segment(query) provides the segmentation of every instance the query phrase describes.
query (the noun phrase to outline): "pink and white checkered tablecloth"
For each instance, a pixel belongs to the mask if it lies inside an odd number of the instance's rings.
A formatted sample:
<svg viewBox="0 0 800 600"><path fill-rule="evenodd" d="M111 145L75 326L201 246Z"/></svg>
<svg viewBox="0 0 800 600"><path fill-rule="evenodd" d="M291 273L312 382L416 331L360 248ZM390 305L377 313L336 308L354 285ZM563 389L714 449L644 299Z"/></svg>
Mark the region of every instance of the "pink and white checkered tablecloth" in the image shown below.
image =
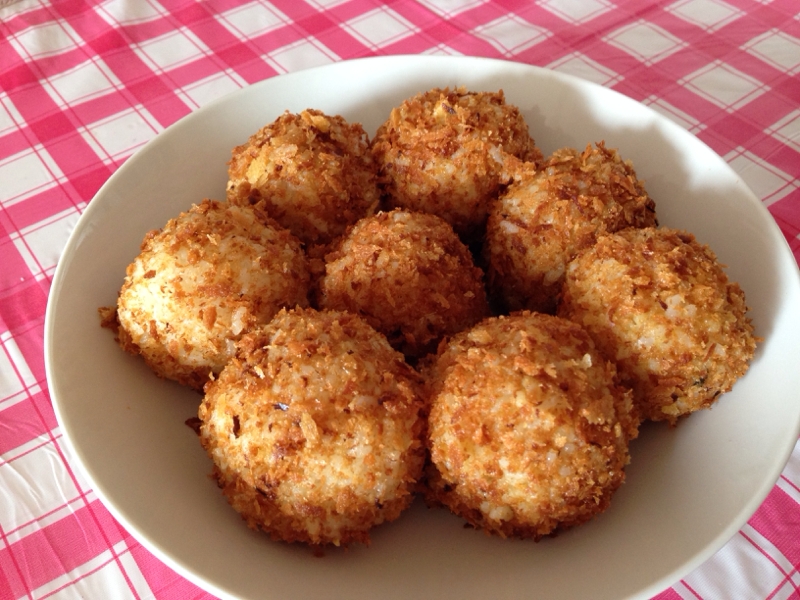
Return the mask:
<svg viewBox="0 0 800 600"><path fill-rule="evenodd" d="M165 566L115 522L72 462L48 396L43 357L43 333L46 301L56 263L78 217L98 189L129 156L167 126L222 94L278 74L356 57L391 54L459 54L504 58L574 74L617 90L669 116L713 148L742 176L777 221L796 257L800 256L800 1L789 0L253 0L0 0L0 600L23 598L204 598L209 596ZM658 599L800 599L800 446L766 500L740 532L706 563L659 595Z"/></svg>

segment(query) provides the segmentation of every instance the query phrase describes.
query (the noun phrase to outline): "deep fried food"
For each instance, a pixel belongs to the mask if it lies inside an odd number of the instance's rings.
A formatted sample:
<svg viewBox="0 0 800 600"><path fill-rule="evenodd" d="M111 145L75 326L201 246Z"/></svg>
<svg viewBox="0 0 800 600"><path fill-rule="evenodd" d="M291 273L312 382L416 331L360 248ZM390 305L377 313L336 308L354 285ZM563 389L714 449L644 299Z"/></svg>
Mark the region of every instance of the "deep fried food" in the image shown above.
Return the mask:
<svg viewBox="0 0 800 600"><path fill-rule="evenodd" d="M487 274L490 294L505 310L512 311L524 308L554 314L567 263L582 249L591 246L598 235L628 227L640 227L656 225L655 207L629 162L623 161L615 150L608 149L601 143L594 148L589 144L583 152L570 148L557 149L538 171L529 166L518 170L513 183L491 207L484 249L488 265Z"/></svg>
<svg viewBox="0 0 800 600"><path fill-rule="evenodd" d="M504 180L504 170L509 156L521 160L537 162L541 160L541 154L529 134L527 125L517 107L506 103L503 92L468 92L464 87L453 90L436 88L408 99L392 110L389 119L380 126L373 141L373 151L379 171L379 180L390 206L437 214L451 224L457 233L466 239L475 234L485 223L490 201L497 195Z"/></svg>
<svg viewBox="0 0 800 600"><path fill-rule="evenodd" d="M236 356L209 387L199 411L202 444L214 463L214 474L226 498L252 528L260 528L277 540L336 545L369 541L369 530L380 523L396 519L411 502L414 485L421 474L424 458L421 378L385 340L359 317L345 313L299 309L280 312L272 322L241 339Z"/></svg>
<svg viewBox="0 0 800 600"><path fill-rule="evenodd" d="M754 354L756 343L741 287L729 280L713 252L687 232L671 229L630 229L599 237L595 246L579 255L568 267L559 315L582 324L605 354L616 362L623 382L633 388L635 400L643 418L675 424L679 417L709 406L745 373Z"/></svg>
<svg viewBox="0 0 800 600"><path fill-rule="evenodd" d="M235 341L253 326L268 322L282 306L308 305L309 279L307 260L297 239L276 223L265 217L259 218L253 209L206 200L167 222L163 229L149 232L142 243L141 252L129 266L117 303L118 339L124 350L140 355L158 375L201 390L211 373L218 373L233 354Z"/></svg>
<svg viewBox="0 0 800 600"><path fill-rule="evenodd" d="M417 358L435 350L442 337L469 327L488 315L489 310L481 270L475 266L468 248L461 242L448 223L435 215L396 210L361 219L340 241L333 252L326 256L325 273L319 284L319 304L323 307L349 311L362 316L376 329L386 335L391 345L411 358Z"/></svg>
<svg viewBox="0 0 800 600"><path fill-rule="evenodd" d="M327 244L360 218L376 211L379 201L376 174L369 148L368 136L360 124L348 122L340 116L331 116L310 108L297 114L287 112L251 136L247 143L233 149L229 167L228 200L241 205L257 204L309 247Z"/></svg>
<svg viewBox="0 0 800 600"><path fill-rule="evenodd" d="M579 325L550 315L522 312L505 317L493 317L443 343L429 373L428 385L430 394L429 445L434 468L429 479L430 496L476 527L500 536L540 537L586 521L607 508L613 493L624 480L624 469L629 460L628 443L638 432L638 418L633 408L631 392L617 385L615 367L597 351L589 336Z"/></svg>

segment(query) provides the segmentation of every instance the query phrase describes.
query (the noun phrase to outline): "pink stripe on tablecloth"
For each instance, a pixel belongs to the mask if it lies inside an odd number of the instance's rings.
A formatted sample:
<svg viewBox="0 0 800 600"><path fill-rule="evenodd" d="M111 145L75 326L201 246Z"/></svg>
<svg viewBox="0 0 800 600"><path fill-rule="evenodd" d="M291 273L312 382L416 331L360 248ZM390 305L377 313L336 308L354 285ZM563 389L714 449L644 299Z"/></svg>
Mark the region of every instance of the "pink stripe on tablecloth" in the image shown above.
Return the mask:
<svg viewBox="0 0 800 600"><path fill-rule="evenodd" d="M67 573L101 553L122 539L122 531L99 502L98 500L90 505L80 506L71 514L24 537L0 551L0 564L5 572L11 559L18 565L25 565L17 568L24 582L24 587L20 590L14 590L15 595L21 595L25 589L33 590L63 574Z"/></svg>
<svg viewBox="0 0 800 600"><path fill-rule="evenodd" d="M44 422L31 399L25 398L24 400L16 402L9 406L0 408L0 455L11 455L12 451L38 437L46 434L52 424Z"/></svg>
<svg viewBox="0 0 800 600"><path fill-rule="evenodd" d="M780 488L776 487L770 493L765 503L753 516L748 523L763 535L769 538L776 548L794 565L800 565L800 545L798 545L798 535L800 535L800 505Z"/></svg>

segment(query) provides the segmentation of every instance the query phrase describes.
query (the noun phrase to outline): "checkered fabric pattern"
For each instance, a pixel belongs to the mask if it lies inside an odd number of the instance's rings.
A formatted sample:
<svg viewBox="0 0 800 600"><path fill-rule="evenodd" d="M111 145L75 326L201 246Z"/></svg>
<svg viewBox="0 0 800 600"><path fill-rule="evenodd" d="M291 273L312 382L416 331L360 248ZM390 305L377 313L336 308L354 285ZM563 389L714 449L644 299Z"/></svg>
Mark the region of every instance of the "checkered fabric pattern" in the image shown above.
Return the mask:
<svg viewBox="0 0 800 600"><path fill-rule="evenodd" d="M46 299L58 258L79 216L100 186L131 154L176 120L223 94L274 75L351 58L387 54L458 54L504 58L570 73L620 91L678 122L724 157L768 207L796 256L800 256L800 2L785 0L291 0L0 0L0 600L23 598L205 598L209 596L162 564L116 523L75 468L49 400L43 360L43 331ZM742 530L710 560L657 597L662 600L727 598L800 599L800 452L797 447L775 488Z"/></svg>

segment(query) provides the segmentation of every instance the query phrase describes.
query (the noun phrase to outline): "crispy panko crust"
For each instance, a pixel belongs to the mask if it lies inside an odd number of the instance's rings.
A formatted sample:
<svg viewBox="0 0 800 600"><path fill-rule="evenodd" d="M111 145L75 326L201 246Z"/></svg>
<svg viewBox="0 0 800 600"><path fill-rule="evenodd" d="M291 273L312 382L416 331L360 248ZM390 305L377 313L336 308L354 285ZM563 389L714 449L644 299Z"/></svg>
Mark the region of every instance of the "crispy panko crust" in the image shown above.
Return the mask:
<svg viewBox="0 0 800 600"><path fill-rule="evenodd" d="M362 219L339 242L326 257L325 273L319 283L319 305L326 308L345 310L358 314L387 337L391 345L402 352L411 360L435 351L440 339L473 325L489 314L482 271L474 265L472 255L445 220L431 214L415 213L397 209Z"/></svg>
<svg viewBox="0 0 800 600"><path fill-rule="evenodd" d="M529 134L527 125L517 107L506 103L503 92L472 92L462 89L435 88L406 100L392 111L387 121L380 126L373 141L372 150L379 172L379 181L389 206L436 214L448 221L459 235L467 239L479 232L485 223L490 201L496 196L507 178L506 162L531 161L537 164L543 157Z"/></svg>
<svg viewBox="0 0 800 600"><path fill-rule="evenodd" d="M675 424L679 417L709 406L745 373L754 354L757 340L747 312L744 293L737 283L730 282L714 253L687 232L665 228L628 229L599 237L595 246L579 255L568 267L562 302L558 314L582 324L605 354L616 363L623 382L633 388L635 401L643 418Z"/></svg>
<svg viewBox="0 0 800 600"><path fill-rule="evenodd" d="M296 114L286 112L250 137L247 143L233 149L229 167L228 200L241 205L257 204L309 247L328 244L360 218L376 211L380 199L373 160L369 150L369 138L360 123L349 123L340 116L330 116L311 108Z"/></svg>
<svg viewBox="0 0 800 600"><path fill-rule="evenodd" d="M119 293L116 309L117 336L122 349L140 356L158 375L201 390L211 373L219 373L233 354L235 342L250 328L268 322L282 306L308 305L310 277L305 256L298 240L275 222L251 209L212 200L206 200L168 222L162 229L148 232L141 245L141 252L128 267L124 283ZM109 324L110 314L103 318Z"/></svg>
<svg viewBox="0 0 800 600"><path fill-rule="evenodd" d="M217 380L207 385L206 394L199 410L201 442L214 463L214 474L226 498L252 528L265 530L274 540L307 542L311 545L369 543L369 530L380 523L396 519L410 503L424 464L422 379L380 335L358 316L338 312L298 309L280 312L271 323L242 338L236 356L224 369Z"/></svg>
<svg viewBox="0 0 800 600"><path fill-rule="evenodd" d="M534 167L521 168L516 172L514 181L499 199L492 204L488 221L484 248L490 296L506 311L527 309L554 314L563 281L566 265L579 251L592 245L597 236L629 227L644 227L656 225L655 203L648 195L629 161L623 161L615 150L606 148L602 141L593 148L590 143L582 153L569 147L553 152L538 172Z"/></svg>
<svg viewBox="0 0 800 600"><path fill-rule="evenodd" d="M606 509L615 490L623 483L629 458L628 442L638 434L638 419L629 390L619 387L614 365L601 355L581 326L554 316L524 311L507 316L493 317L443 343L429 369L427 382L431 405L428 426L428 438L432 467L428 476L429 502L442 503L475 527L492 534L536 539L584 522Z"/></svg>

